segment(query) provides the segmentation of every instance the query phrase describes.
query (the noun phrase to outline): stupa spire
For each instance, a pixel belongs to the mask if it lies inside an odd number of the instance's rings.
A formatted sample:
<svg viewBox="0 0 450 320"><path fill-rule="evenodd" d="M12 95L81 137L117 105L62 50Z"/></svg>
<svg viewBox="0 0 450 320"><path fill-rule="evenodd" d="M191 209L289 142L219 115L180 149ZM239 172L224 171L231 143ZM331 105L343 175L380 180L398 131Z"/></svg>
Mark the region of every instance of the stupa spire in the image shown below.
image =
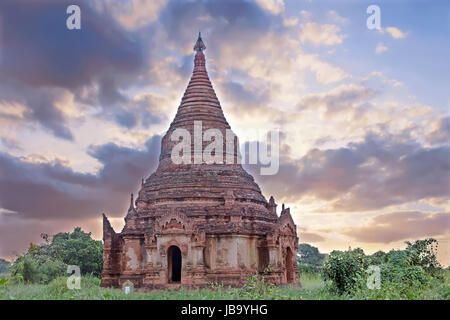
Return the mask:
<svg viewBox="0 0 450 320"><path fill-rule="evenodd" d="M198 38L194 47L194 51L198 52L201 51L206 50L206 47L201 37L201 32L199 32Z"/></svg>
<svg viewBox="0 0 450 320"><path fill-rule="evenodd" d="M168 132L163 140L170 140L170 135L172 131L178 128L188 129L192 133L194 121L202 121L202 125L204 130L211 128L222 130L229 129L230 127L224 116L221 106L210 80L207 71L204 51L206 47L201 37L201 33L199 33L197 41L194 47L195 52L193 73L179 105L176 116L172 122ZM162 146L160 159L166 158L169 159L171 154L171 149L174 143L169 141L167 143L163 143ZM225 137L225 130L223 134Z"/></svg>
<svg viewBox="0 0 450 320"><path fill-rule="evenodd" d="M157 171L146 182L143 197L157 203L165 203L173 198L193 199L214 198L226 198L225 202L231 203L233 200L227 196L229 190L233 190L235 199L243 198L251 199L252 203L258 203L266 211L267 202L253 178L242 167L238 159L238 150L237 139L233 139L236 144L232 151L227 149L227 133L231 129L225 117L221 106L208 75L204 51L206 47L199 33L194 49L196 50L192 75L182 98L176 114L168 130L161 140L161 153ZM219 130L224 138L222 142L222 150L224 157L231 153L233 160L230 165L225 158L222 164L206 164L203 160L201 165L184 163L180 164L175 164L172 159L173 149L178 142L172 139L173 132L178 129L185 129L192 135L195 131L195 125L201 124L201 137L210 129ZM195 136L191 141L191 161L195 163ZM203 148L207 145L207 141L201 141Z"/></svg>

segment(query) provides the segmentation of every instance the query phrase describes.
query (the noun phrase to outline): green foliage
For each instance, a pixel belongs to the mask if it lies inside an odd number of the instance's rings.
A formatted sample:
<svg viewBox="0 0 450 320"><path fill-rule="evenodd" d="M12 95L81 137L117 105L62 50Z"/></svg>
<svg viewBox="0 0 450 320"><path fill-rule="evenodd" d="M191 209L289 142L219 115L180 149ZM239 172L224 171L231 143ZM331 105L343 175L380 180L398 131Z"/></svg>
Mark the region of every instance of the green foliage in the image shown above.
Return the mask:
<svg viewBox="0 0 450 320"><path fill-rule="evenodd" d="M420 298L423 292L431 283L432 278L419 266L414 266L409 263L408 251L394 251L389 253L389 259L386 263L379 265L380 269L380 288L370 289L365 285L366 278L363 278L361 284L355 292L354 296L359 299L416 299Z"/></svg>
<svg viewBox="0 0 450 320"><path fill-rule="evenodd" d="M316 271L317 271L315 267L309 264L304 264L300 263L302 264L298 264L299 273L302 274L307 274L316 273Z"/></svg>
<svg viewBox="0 0 450 320"><path fill-rule="evenodd" d="M17 258L11 267L13 276L16 281L35 282L47 283L56 277L64 275L67 266L61 261L46 255L37 253L33 251Z"/></svg>
<svg viewBox="0 0 450 320"><path fill-rule="evenodd" d="M362 249L358 248L351 251L344 251L344 252L335 250L331 252L327 259L322 267L322 275L325 281L328 281L329 289L338 293L339 294L350 293L354 291L360 283L361 280L364 276L365 271L369 264L369 260Z"/></svg>
<svg viewBox="0 0 450 320"><path fill-rule="evenodd" d="M236 294L239 298L243 299L254 300L262 299L268 292L271 288L270 284L266 283L263 278L260 278L256 273L250 277L246 279L246 283L240 288L236 289Z"/></svg>
<svg viewBox="0 0 450 320"><path fill-rule="evenodd" d="M372 265L379 265L385 263L387 260L387 254L381 250L376 252L370 256L370 260Z"/></svg>
<svg viewBox="0 0 450 320"><path fill-rule="evenodd" d="M322 265L325 259L326 254L321 254L317 248L306 243L303 243L298 245L298 251L297 251L301 258L298 258L299 268L304 270L304 272L319 272ZM306 266L311 266L309 267Z"/></svg>
<svg viewBox="0 0 450 320"><path fill-rule="evenodd" d="M286 294L278 287L269 282L266 278L269 273L270 275L271 267L269 266L264 270L263 274L256 273L245 279L244 283L241 287L237 288L229 288L228 290L231 294L233 299L256 300L262 300L281 299L288 300L293 298ZM216 290L222 291L223 287L216 284L211 287Z"/></svg>
<svg viewBox="0 0 450 320"><path fill-rule="evenodd" d="M436 240L431 239L418 240L413 243L408 242L406 250L392 250L387 253L379 251L367 257L361 249L350 251L333 251L323 266L322 275L328 286L328 290L350 298L361 299L444 299L449 296L450 287L445 278L448 272L441 268L436 258L435 252ZM369 288L367 283L371 275L366 271L369 265L379 266L379 288Z"/></svg>
<svg viewBox="0 0 450 320"><path fill-rule="evenodd" d="M164 290L142 293L134 291L126 295L121 289L103 288L100 287L100 279L91 275L82 276L80 290L71 290L66 287L67 277L59 277L46 284L33 284L17 283L3 289L0 285L0 299L58 299L73 300L75 299L116 300L154 299L163 300L169 299L174 300L212 300L216 299L220 300L241 299L298 299L302 295L312 297L316 294L317 289L308 293L300 291L301 289L297 287L290 287L288 288L268 286L268 283L261 284L261 279L248 280L246 288L225 288L221 285L215 284L212 289L201 289L189 290L182 288L178 290Z"/></svg>
<svg viewBox="0 0 450 320"><path fill-rule="evenodd" d="M20 273L22 276L24 281L29 282L34 282L38 277L38 266L36 262L30 257L24 257L24 258L19 265L20 269Z"/></svg>
<svg viewBox="0 0 450 320"><path fill-rule="evenodd" d="M279 299L290 299L290 297L284 295L282 291L277 287L269 283L265 280L263 276L259 276L257 273L247 278L243 286L239 288L231 289L233 293L233 298L241 300L241 299L248 300L256 300Z"/></svg>
<svg viewBox="0 0 450 320"><path fill-rule="evenodd" d="M56 277L61 276L62 276L66 273L67 269L67 265L63 262L59 260L49 260L48 262L40 266L38 270L40 276L39 278L39 282L47 283L49 282Z"/></svg>
<svg viewBox="0 0 450 320"><path fill-rule="evenodd" d="M54 236L50 243L47 234L40 234L46 243L39 245L31 243L27 252L15 260L11 267L13 276L16 281L23 281L27 283L33 282L48 283L58 277L65 275L67 269L67 265L78 265L82 274L92 274L98 276L101 274L102 264L102 242L91 239L91 234L83 232L78 226L72 233L59 233Z"/></svg>
<svg viewBox="0 0 450 320"><path fill-rule="evenodd" d="M408 252L410 264L416 266L420 266L429 274L436 277L442 277L442 267L438 261L436 255L438 245L438 241L432 238L428 238L423 240L418 240L413 243L409 242L406 242L407 246L406 251Z"/></svg>
<svg viewBox="0 0 450 320"><path fill-rule="evenodd" d="M81 290L71 290L67 288L67 277L57 277L48 284L19 282L13 283L6 281L3 285L0 279L0 299L35 299L44 300L48 299L55 300L134 300L142 299L173 300L218 300L245 299L255 299L259 297L266 299L308 299L323 300L348 299L400 299L394 288L381 288L385 291L375 290L356 293L352 295L339 295L328 290L318 274L301 274L301 287L296 286L288 287L277 287L273 289L264 289L262 285L257 283L262 279L256 279L244 289L238 288L225 288L219 284L212 285L212 289L203 289L189 290L182 288L178 290L165 290L142 293L137 291L126 295L121 289L104 288L100 287L100 279L92 275L81 276ZM409 299L443 299L448 300L450 296L449 282L444 283L434 278L429 287L420 293L410 297ZM445 279L449 280L448 272ZM241 292L246 289L247 293Z"/></svg>
<svg viewBox="0 0 450 320"><path fill-rule="evenodd" d="M50 242L48 238L43 245L31 244L27 253L16 259L12 266L13 273L7 277L0 277L0 299L98 299L103 300L146 299L180 299L205 300L218 299L222 300L237 299L395 299L450 299L450 270L429 268L435 266L432 253L427 253L422 243L413 243L404 250L393 250L387 253L380 251L368 256L360 249L345 252L333 251L327 258L321 275L314 272L305 272L312 267L308 263L300 273L301 286L279 287L270 284L265 275L252 275L241 288L226 288L220 284L212 284L210 289L189 290L182 288L178 290L163 290L144 293L136 292L125 294L121 289L101 288L99 277L89 273L81 277L81 290L70 290L67 286L66 264L62 260L64 256L59 254L61 248L65 248L69 241L82 239L81 243L93 241L87 233L75 229L73 233L60 233ZM380 289L369 289L366 281L370 275L366 271L369 265L376 265L380 267ZM83 259L89 258L89 255L82 255ZM77 247L82 249L83 245Z"/></svg>
<svg viewBox="0 0 450 320"><path fill-rule="evenodd" d="M92 273L97 276L101 276L102 264L102 254L103 246L101 241L96 241L91 238L91 233L85 233L78 226L72 233L59 233L54 236L51 245L57 248L58 258L66 264L69 265L75 265L79 266L82 274Z"/></svg>

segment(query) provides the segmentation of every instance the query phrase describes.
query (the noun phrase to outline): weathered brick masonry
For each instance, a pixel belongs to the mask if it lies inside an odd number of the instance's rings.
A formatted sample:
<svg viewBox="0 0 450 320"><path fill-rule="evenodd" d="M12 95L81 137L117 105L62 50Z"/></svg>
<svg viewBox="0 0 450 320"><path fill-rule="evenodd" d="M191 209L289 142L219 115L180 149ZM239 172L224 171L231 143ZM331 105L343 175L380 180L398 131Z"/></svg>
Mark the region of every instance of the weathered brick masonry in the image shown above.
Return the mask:
<svg viewBox="0 0 450 320"><path fill-rule="evenodd" d="M211 128L219 129L226 136L225 130L230 129L207 73L205 65L204 45L200 35L196 45L195 65L193 73L175 117L162 141L159 165L156 171L143 182L135 202L131 199L130 207L125 218L125 226L120 234L114 231L105 215L103 215L103 238L104 242L102 286L120 287L127 280L133 281L135 288L158 289L181 286L190 287L202 287L211 282L221 282L226 285L238 286L251 274L270 270L267 277L275 284L298 283L296 256L298 241L296 228L288 208L283 208L279 217L274 199L266 200L252 176L245 171L237 160L238 154L237 148L232 152L236 164L175 164L171 159L171 152L175 143L169 138L176 128L185 128L193 135L194 121L202 121L203 132Z"/></svg>

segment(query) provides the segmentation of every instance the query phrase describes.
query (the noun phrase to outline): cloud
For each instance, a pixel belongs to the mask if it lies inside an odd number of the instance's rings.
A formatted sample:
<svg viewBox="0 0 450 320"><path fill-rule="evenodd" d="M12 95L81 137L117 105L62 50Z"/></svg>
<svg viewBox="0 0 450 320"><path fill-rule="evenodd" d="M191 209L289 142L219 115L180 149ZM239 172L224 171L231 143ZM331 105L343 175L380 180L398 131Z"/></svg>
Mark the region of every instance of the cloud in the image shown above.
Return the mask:
<svg viewBox="0 0 450 320"><path fill-rule="evenodd" d="M112 73L130 73L143 66L142 55L142 50L137 42L132 39L132 34L124 32L109 16L100 14L84 1L74 1L83 8L83 20L82 30L70 31L65 26L66 14L61 14L72 1L37 0L31 4L24 0L14 1L7 0L1 4L3 23L3 59L9 63L2 65L2 70L7 76L29 85L41 87L52 86L67 88L71 89L87 85L98 78L108 76ZM17 28L16 21L23 21L21 28ZM25 5L27 10L22 9Z"/></svg>
<svg viewBox="0 0 450 320"><path fill-rule="evenodd" d="M368 76L362 78L362 82L365 86L374 85L376 84L371 81L372 80L377 80L375 79L381 80L382 84L388 85L390 87L398 87L403 86L403 83L395 79L391 79L386 76L383 72L379 71L371 71Z"/></svg>
<svg viewBox="0 0 450 320"><path fill-rule="evenodd" d="M22 83L17 85L7 82L13 78L8 76L9 79L0 84L0 101L7 104L20 105L24 107L24 111L21 117L15 118L16 122L23 122L27 120L41 124L45 128L52 132L56 137L68 140L73 140L73 134L67 126L67 118L63 111L58 107L65 99L67 93L64 89L46 87L42 88L36 88ZM0 117L5 117L1 113Z"/></svg>
<svg viewBox="0 0 450 320"><path fill-rule="evenodd" d="M272 24L274 17L264 10L257 3L246 1L206 1L190 2L173 0L169 2L163 10L161 10L159 20L167 35L164 41L177 47L185 48L185 52L192 53L193 41L193 36L201 29L204 38L208 40L207 49L217 57L225 45L231 43L238 45L248 43L264 35L269 29Z"/></svg>
<svg viewBox="0 0 450 320"><path fill-rule="evenodd" d="M325 238L315 233L307 232L300 232L301 241L304 242L321 242L325 241Z"/></svg>
<svg viewBox="0 0 450 320"><path fill-rule="evenodd" d="M390 34L394 39L401 39L406 38L407 34L407 32L405 32L400 29L396 27L388 27L384 29L382 30L384 30Z"/></svg>
<svg viewBox="0 0 450 320"><path fill-rule="evenodd" d="M450 116L444 116L439 119L435 122L433 123L432 127L432 131L428 134L427 139L432 143L441 143L448 144L450 140Z"/></svg>
<svg viewBox="0 0 450 320"><path fill-rule="evenodd" d="M283 21L283 25L286 27L293 27L297 25L299 21L299 19L297 18L284 18Z"/></svg>
<svg viewBox="0 0 450 320"><path fill-rule="evenodd" d="M275 16L269 14L254 3L246 1L234 1L214 2L213 6L210 1L194 2L170 1L160 14L160 19L165 34L160 41L167 43L169 47L182 47L185 54L180 64L184 65L184 59L188 59L188 68L179 68L180 74L191 73L193 35L200 29L207 46L207 58L208 70L223 104L233 110L240 110L248 114L252 112L257 103L250 101L251 95L257 100L264 97L259 106L265 110L269 108L276 109L281 105L291 104L294 98L304 86L304 80L312 73L314 78L322 85L340 81L350 76L344 70L325 61L317 55L303 52L300 41L291 37L283 25L284 16ZM242 101L232 97L234 93L246 98ZM232 94L226 90L233 90Z"/></svg>
<svg viewBox="0 0 450 320"><path fill-rule="evenodd" d="M132 129L138 126L145 128L147 128L154 124L158 124L168 119L166 115L158 104L163 105L168 102L152 94L141 94L127 99L126 105L122 108L100 115L101 117L113 120L114 122L123 127L128 129Z"/></svg>
<svg viewBox="0 0 450 320"><path fill-rule="evenodd" d="M275 115L275 120L283 115L281 112L284 106L293 106L297 100L300 91L304 89L306 78L311 77L321 84L328 84L340 81L350 76L345 71L324 61L317 55L303 52L299 41L283 33L267 32L262 35L257 34L251 42L242 42L238 36L236 41L225 42L221 46L221 50L208 53L208 71L213 69L212 76L213 83L217 86L217 93L224 107L231 111L230 115L239 121L245 120L254 121L262 114L266 117ZM243 126L249 126L246 121ZM213 56L213 60L209 59L210 55Z"/></svg>
<svg viewBox="0 0 450 320"><path fill-rule="evenodd" d="M348 23L349 19L344 17L340 16L338 12L334 10L331 10L327 12L327 19L328 21L332 21L339 24L343 24L341 25Z"/></svg>
<svg viewBox="0 0 450 320"><path fill-rule="evenodd" d="M265 10L271 13L272 14L277 15L283 12L284 12L285 8L284 0L256 0L257 3Z"/></svg>
<svg viewBox="0 0 450 320"><path fill-rule="evenodd" d="M143 178L155 169L158 162L160 149L160 136L154 136L145 143L143 150L137 150L133 148L121 147L113 143L109 143L101 146L93 146L88 150L88 154L95 158L103 165L102 169L98 172L97 176L100 181L109 188L121 192L127 192L130 188L130 184L135 185Z"/></svg>
<svg viewBox="0 0 450 320"><path fill-rule="evenodd" d="M323 45L330 46L342 43L346 35L340 34L340 27L336 25L330 24L321 24L309 22L302 26L302 29L299 37L302 42L310 42L316 46Z"/></svg>
<svg viewBox="0 0 450 320"><path fill-rule="evenodd" d="M232 81L228 81L220 85L221 92L226 96L229 101L231 101L237 105L240 110L243 107L260 108L263 103L269 99L270 94L267 88L261 87L255 87L247 88L244 84Z"/></svg>
<svg viewBox="0 0 450 320"><path fill-rule="evenodd" d="M94 174L73 171L68 162L58 159L51 161L40 155L24 157L16 157L0 152L0 244L0 256L11 257L14 251L24 249L30 241L39 242L39 233L44 232L50 234L72 230L76 226L80 226L88 230L100 230L101 213L105 212L108 216L123 218L129 205L129 197L131 192L136 192L141 183L141 179L147 176L157 168L161 136L153 136L144 144L142 149L119 146L113 143L89 147L88 153L100 163L102 167Z"/></svg>
<svg viewBox="0 0 450 320"><path fill-rule="evenodd" d="M307 21L309 21L311 19L312 15L310 11L305 10L301 10L300 12L300 16L302 20Z"/></svg>
<svg viewBox="0 0 450 320"><path fill-rule="evenodd" d="M377 44L375 51L378 55L379 54L388 50L388 47L384 45L384 44L380 42L380 43Z"/></svg>
<svg viewBox="0 0 450 320"><path fill-rule="evenodd" d="M450 232L450 212L432 213L413 211L408 212L394 212L385 214L381 214L373 218L366 226L346 228L342 233L358 241L368 243L389 243L402 240L416 239L424 237L429 237L438 236Z"/></svg>
<svg viewBox="0 0 450 320"><path fill-rule="evenodd" d="M136 0L120 1L120 2L113 0L96 0L102 9L111 11L114 18L118 20L123 27L130 30L135 30L143 27L157 20L160 12L167 4L168 0Z"/></svg>
<svg viewBox="0 0 450 320"><path fill-rule="evenodd" d="M424 199L444 199L448 196L450 189L450 147L446 146L431 148L426 148L415 142L396 140L399 138L387 134L383 137L368 134L363 142L349 143L346 147L334 149L312 149L304 156L298 160L286 158L281 159L279 172L273 176L260 176L255 167L245 166L249 171L257 177L257 181L263 185L266 193L289 199L299 199L303 196L312 195L317 199L327 201L327 207L324 211L331 212L336 211L345 212L375 210L395 205L418 201Z"/></svg>
<svg viewBox="0 0 450 320"><path fill-rule="evenodd" d="M91 147L88 152L92 157L98 160L102 167L96 174L82 173L73 171L67 163L57 159L51 162L42 157L36 159L14 157L4 153L0 153L0 208L14 212L17 217L28 219L32 218L37 219L82 219L96 217L102 212L108 212L114 214L119 214L125 210L129 193L134 191L145 176L155 169L158 159L160 144L160 136L154 136L147 141L142 151L126 147L121 147L112 143Z"/></svg>
<svg viewBox="0 0 450 320"><path fill-rule="evenodd" d="M0 4L3 34L1 38L2 59L4 63L0 64L0 102L23 104L27 109L24 115L26 120L38 123L58 137L67 140L73 140L73 135L68 126L70 115L64 113L59 104L70 94L76 103L100 104L108 112L120 112L128 98L121 92L130 85L131 79L143 71L148 59L145 55L142 43L136 35L125 30L112 18L106 13L99 12L87 1L82 0L74 1L37 0L32 2L21 0L4 0ZM66 26L66 7L71 4L76 4L82 7L82 30L69 31ZM91 95L87 100L83 94L87 89ZM20 28L16 26L20 20Z"/></svg>
<svg viewBox="0 0 450 320"><path fill-rule="evenodd" d="M298 96L298 86L302 85L302 77L307 71L311 71L320 83L329 83L339 81L348 77L347 73L341 69L326 62L320 59L318 55L304 53L301 48L299 41L294 40L285 34L279 34L270 32L258 37L251 42L244 45L240 42L231 42L225 45L215 58L225 76L233 76L233 71L237 70L246 77L249 83L273 87L272 91L280 95L294 94L290 92L280 91L296 87L295 91ZM235 57L243 57L237 64Z"/></svg>
<svg viewBox="0 0 450 320"><path fill-rule="evenodd" d="M343 111L347 111L350 109L355 112L362 104L367 102L367 100L375 96L376 91L361 85L350 84L341 85L325 93L311 94L304 96L299 102L297 106L299 110L312 109L324 108L327 114L331 115Z"/></svg>
<svg viewBox="0 0 450 320"><path fill-rule="evenodd" d="M334 82L338 82L347 78L350 76L349 74L340 68L332 65L326 62L319 59L318 55L314 54L309 54L311 55L306 55L302 56L299 60L299 65L310 69L314 74L315 72L316 80L321 84L329 84Z"/></svg>
<svg viewBox="0 0 450 320"><path fill-rule="evenodd" d="M72 232L77 225L84 230L101 230L101 218L82 220L78 218L58 219L48 219L44 220L36 219L25 219L12 214L3 216L0 212L0 257L6 258L11 261L15 259L16 255L20 255L24 254L29 246L29 242L38 243L43 243L40 233L45 233L49 235L53 235L60 232ZM101 239L101 233L93 232L94 239Z"/></svg>

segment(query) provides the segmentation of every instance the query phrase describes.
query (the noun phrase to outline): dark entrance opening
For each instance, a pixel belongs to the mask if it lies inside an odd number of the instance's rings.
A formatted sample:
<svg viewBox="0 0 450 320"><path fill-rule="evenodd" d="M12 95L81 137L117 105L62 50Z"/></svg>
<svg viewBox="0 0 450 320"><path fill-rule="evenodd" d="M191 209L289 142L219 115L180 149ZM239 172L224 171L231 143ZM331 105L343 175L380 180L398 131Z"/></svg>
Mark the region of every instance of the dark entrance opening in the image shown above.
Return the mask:
<svg viewBox="0 0 450 320"><path fill-rule="evenodd" d="M294 276L293 263L294 263L293 259L293 255L291 250L288 246L286 253L285 263L286 267L286 279L288 283L292 283L294 280Z"/></svg>
<svg viewBox="0 0 450 320"><path fill-rule="evenodd" d="M169 278L169 282L180 282L181 280L181 274L182 260L181 253L180 249L176 246L170 246L168 252L168 266Z"/></svg>

